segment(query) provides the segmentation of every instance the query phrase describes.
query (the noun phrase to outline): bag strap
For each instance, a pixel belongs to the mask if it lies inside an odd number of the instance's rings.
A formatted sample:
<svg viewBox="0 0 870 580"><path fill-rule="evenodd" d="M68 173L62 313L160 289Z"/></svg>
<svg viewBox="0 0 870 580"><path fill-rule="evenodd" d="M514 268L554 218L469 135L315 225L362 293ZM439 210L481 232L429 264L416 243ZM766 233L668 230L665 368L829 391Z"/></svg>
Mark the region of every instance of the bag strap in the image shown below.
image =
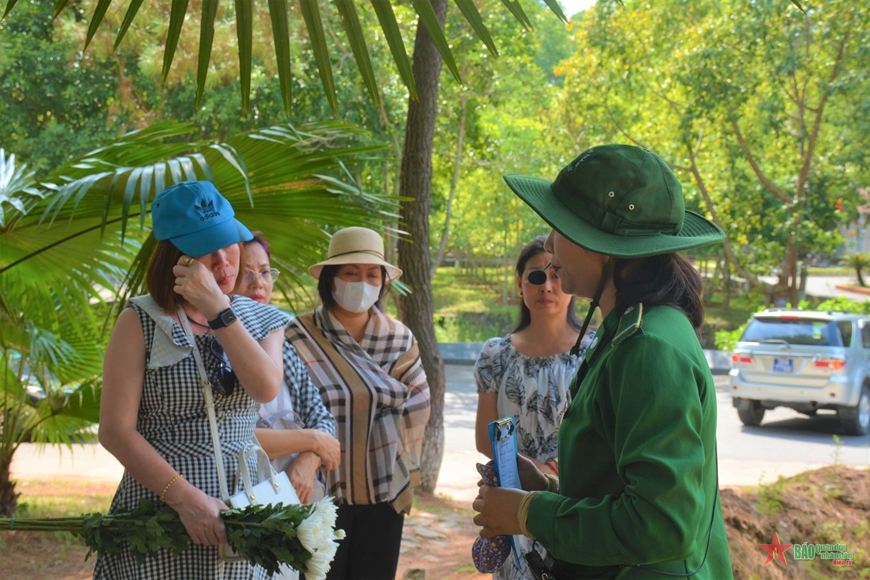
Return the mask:
<svg viewBox="0 0 870 580"><path fill-rule="evenodd" d="M200 377L200 385L205 399L215 457L221 499L228 503L230 497L228 490L223 457L217 425L214 402L211 383L207 376L200 352L196 344L195 338L191 330L186 313L180 305L177 310L179 320L185 333L190 340L193 347L193 353Z"/></svg>
<svg viewBox="0 0 870 580"><path fill-rule="evenodd" d="M257 444L249 443L240 451L240 462L239 469L243 487L248 498L251 503L256 501L254 490L255 485L248 466L248 460L256 456L257 464L257 482L260 483L269 480L274 488L276 494L280 492L280 486L277 473L272 466L264 449Z"/></svg>

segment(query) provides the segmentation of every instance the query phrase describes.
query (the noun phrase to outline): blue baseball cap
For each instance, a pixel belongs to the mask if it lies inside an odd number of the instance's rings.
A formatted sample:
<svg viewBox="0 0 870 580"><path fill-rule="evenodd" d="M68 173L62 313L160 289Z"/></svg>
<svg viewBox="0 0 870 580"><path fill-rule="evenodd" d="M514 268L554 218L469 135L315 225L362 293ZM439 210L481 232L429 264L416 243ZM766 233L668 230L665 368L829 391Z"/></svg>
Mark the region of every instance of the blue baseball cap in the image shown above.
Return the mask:
<svg viewBox="0 0 870 580"><path fill-rule="evenodd" d="M169 240L182 252L192 257L200 257L236 243L253 240L253 234L240 222L234 218L234 211L230 203L222 196L210 181L190 181L178 183L162 191L154 200L151 207L153 232L158 241Z"/></svg>

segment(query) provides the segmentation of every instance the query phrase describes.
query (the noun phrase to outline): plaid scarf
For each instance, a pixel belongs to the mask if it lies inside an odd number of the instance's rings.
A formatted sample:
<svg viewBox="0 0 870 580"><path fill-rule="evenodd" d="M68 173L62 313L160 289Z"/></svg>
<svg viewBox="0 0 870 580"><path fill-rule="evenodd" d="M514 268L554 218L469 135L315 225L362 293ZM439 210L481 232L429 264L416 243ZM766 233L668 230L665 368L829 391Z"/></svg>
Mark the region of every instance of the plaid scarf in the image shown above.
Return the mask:
<svg viewBox="0 0 870 580"><path fill-rule="evenodd" d="M350 504L368 504L389 502L398 513L410 511L413 487L419 485L419 462L424 430L429 418L429 391L417 344L410 330L401 323L373 308L361 342L357 343L327 309L320 306L314 312L294 319L284 333L305 364L314 384L319 387L324 402L337 421L337 436L343 449L340 468L326 473L329 495Z"/></svg>

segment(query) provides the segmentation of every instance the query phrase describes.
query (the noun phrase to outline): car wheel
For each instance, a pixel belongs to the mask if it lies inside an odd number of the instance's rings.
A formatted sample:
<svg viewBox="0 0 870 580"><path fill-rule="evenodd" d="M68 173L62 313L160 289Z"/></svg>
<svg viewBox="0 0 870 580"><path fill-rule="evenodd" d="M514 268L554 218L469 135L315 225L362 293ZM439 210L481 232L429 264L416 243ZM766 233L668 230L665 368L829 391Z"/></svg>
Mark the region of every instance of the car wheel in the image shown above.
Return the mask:
<svg viewBox="0 0 870 580"><path fill-rule="evenodd" d="M845 410L843 421L844 428L847 434L859 436L870 433L870 389L867 385L863 385L857 406Z"/></svg>
<svg viewBox="0 0 870 580"><path fill-rule="evenodd" d="M742 423L747 426L757 426L761 424L765 413L765 409L759 401L750 401L750 405L749 409L738 409L738 415Z"/></svg>

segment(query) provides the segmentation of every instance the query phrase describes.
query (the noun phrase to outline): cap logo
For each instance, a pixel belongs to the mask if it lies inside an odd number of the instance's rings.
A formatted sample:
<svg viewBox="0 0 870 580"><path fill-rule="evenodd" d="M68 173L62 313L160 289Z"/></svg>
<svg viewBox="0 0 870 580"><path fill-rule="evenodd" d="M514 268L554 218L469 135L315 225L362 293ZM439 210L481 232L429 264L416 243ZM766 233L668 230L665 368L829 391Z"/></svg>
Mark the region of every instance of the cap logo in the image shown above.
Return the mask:
<svg viewBox="0 0 870 580"><path fill-rule="evenodd" d="M216 211L215 209L213 200L207 200L204 197L198 206L195 202L194 207L200 217L199 218L201 222L211 218L220 216L220 212Z"/></svg>
<svg viewBox="0 0 870 580"><path fill-rule="evenodd" d="M572 162L564 170L573 171L584 161L589 157L595 153L595 148L591 148L586 151Z"/></svg>

